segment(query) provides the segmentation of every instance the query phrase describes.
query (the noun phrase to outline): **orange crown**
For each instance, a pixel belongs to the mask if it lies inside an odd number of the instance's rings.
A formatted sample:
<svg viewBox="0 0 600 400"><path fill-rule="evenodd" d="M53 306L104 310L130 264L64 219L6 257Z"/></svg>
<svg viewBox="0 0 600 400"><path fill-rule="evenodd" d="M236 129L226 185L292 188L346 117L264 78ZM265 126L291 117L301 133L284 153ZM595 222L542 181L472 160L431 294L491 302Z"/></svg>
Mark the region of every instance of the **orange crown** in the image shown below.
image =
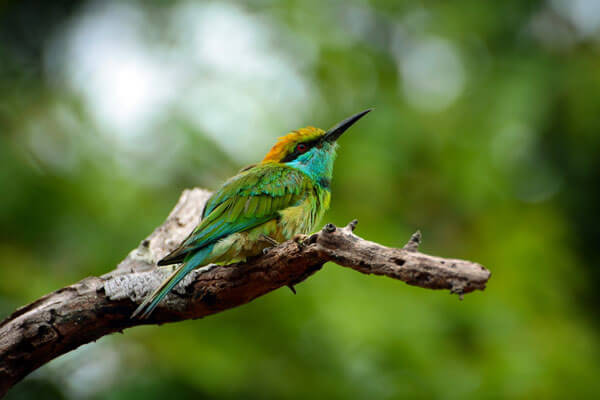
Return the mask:
<svg viewBox="0 0 600 400"><path fill-rule="evenodd" d="M321 129L310 126L303 128L291 132L284 136L280 137L275 145L270 150L262 161L262 163L269 162L278 162L285 158L285 156L294 151L295 146L299 143L311 141L324 135L325 131Z"/></svg>

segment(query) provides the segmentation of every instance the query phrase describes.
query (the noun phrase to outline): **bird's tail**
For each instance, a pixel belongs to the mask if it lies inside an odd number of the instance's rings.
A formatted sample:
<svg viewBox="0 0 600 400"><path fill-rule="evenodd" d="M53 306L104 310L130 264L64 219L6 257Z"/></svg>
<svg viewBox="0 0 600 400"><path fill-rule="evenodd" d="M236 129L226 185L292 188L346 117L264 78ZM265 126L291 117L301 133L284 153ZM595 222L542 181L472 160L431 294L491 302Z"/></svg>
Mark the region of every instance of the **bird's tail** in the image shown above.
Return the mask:
<svg viewBox="0 0 600 400"><path fill-rule="evenodd" d="M146 297L142 304L135 310L131 317L132 318L139 316L140 319L145 319L150 315L160 302L187 274L195 268L203 264L205 260L212 250L212 244L202 249L176 269L153 293Z"/></svg>

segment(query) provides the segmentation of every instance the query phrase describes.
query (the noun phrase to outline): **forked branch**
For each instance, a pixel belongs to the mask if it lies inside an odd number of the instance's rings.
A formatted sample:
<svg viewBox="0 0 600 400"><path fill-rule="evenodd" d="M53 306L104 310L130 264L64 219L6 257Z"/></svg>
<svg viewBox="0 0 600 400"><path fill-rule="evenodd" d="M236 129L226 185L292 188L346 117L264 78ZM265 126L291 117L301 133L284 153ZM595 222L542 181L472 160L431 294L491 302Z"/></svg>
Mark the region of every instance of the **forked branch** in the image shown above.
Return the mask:
<svg viewBox="0 0 600 400"><path fill-rule="evenodd" d="M289 241L275 247L259 257L240 263L215 268L203 273L191 272L146 320L131 319L130 315L139 303L171 272L167 269L155 267L155 263L181 242L198 223L201 212L210 192L199 189L185 191L164 224L159 227L123 260L111 273L98 277L90 277L49 294L17 310L0 324L0 398L11 387L32 371L56 357L108 334L141 324L157 324L199 318L241 305L269 292L284 286L292 287L306 279L329 261L367 274L384 275L413 285L431 289L446 289L461 296L475 290L483 290L491 273L480 265L469 261L436 257L417 252L421 233L414 234L403 249L390 248L362 239L353 233L357 220L342 229L328 223L321 231L301 242Z"/></svg>

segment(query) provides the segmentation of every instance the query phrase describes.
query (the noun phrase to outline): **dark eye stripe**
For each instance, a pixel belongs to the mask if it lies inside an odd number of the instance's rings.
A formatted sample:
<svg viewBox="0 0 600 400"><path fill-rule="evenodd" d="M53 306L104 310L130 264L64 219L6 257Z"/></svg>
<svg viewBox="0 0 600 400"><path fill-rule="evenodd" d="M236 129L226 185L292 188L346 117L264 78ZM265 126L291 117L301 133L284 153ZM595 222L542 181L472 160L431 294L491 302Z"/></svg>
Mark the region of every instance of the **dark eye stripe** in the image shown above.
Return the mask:
<svg viewBox="0 0 600 400"><path fill-rule="evenodd" d="M299 145L298 143L294 148L294 151L285 156L285 157L280 161L284 163L289 162L294 160L299 156L305 153L320 142L320 138L307 142L299 143L307 146L305 150L301 152L297 150Z"/></svg>

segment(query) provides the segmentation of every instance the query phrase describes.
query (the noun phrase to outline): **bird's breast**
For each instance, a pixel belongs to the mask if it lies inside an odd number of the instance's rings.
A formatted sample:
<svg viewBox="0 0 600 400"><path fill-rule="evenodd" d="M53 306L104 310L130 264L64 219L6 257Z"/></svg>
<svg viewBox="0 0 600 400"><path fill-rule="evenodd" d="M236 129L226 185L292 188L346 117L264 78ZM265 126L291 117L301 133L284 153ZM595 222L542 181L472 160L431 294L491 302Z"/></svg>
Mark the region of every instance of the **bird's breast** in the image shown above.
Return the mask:
<svg viewBox="0 0 600 400"><path fill-rule="evenodd" d="M280 212L279 226L283 240L288 240L298 234L307 234L312 232L321 219L323 215L328 208L330 203L330 191L321 189L316 189L299 204L295 206L286 208Z"/></svg>
<svg viewBox="0 0 600 400"><path fill-rule="evenodd" d="M281 243L291 239L298 234L308 234L312 232L330 205L330 191L318 188L309 193L299 204L284 209L279 212L279 216L249 230L232 234L218 241L213 251L209 262L225 262L242 261L248 257L260 254L263 249L273 245L264 239L265 235Z"/></svg>

